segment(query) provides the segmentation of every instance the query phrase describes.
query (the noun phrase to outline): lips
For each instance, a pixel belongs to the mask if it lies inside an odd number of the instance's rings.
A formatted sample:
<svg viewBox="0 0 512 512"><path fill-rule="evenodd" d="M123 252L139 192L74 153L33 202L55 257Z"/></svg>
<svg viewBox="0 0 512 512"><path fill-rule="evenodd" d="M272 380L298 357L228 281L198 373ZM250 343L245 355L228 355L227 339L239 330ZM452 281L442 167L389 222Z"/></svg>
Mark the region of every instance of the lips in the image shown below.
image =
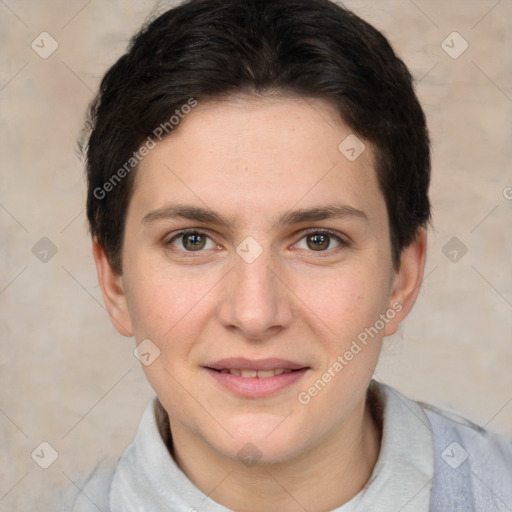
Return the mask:
<svg viewBox="0 0 512 512"><path fill-rule="evenodd" d="M278 370L291 371L307 368L307 366L293 361L275 358L271 358L258 360L251 360L244 358L227 358L210 363L205 365L205 367L215 370L221 371L224 370L257 371L274 371Z"/></svg>
<svg viewBox="0 0 512 512"><path fill-rule="evenodd" d="M276 376L285 373L289 373L295 370L286 369L280 368L279 369L261 370L253 370L231 369L224 369L220 370L220 373L233 375L240 376L244 378L255 378L253 377L262 378L267 378Z"/></svg>
<svg viewBox="0 0 512 512"><path fill-rule="evenodd" d="M215 381L225 389L238 396L246 398L261 398L275 394L299 381L310 368L295 361L274 358L261 360L250 360L243 358L229 358L206 364L205 368Z"/></svg>

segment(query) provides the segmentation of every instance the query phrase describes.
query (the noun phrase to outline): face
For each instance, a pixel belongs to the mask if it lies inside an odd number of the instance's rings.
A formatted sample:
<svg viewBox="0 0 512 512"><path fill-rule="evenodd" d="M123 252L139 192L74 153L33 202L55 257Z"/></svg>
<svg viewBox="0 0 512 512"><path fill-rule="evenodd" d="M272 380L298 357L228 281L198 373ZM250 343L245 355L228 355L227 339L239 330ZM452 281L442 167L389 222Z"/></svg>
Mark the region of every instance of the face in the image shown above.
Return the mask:
<svg viewBox="0 0 512 512"><path fill-rule="evenodd" d="M348 424L362 402L377 361L383 336L394 332L414 301L420 257L414 256L414 272L393 269L385 199L378 187L371 144L355 159L348 159L338 147L353 132L341 122L332 106L320 100L289 98L257 99L240 97L229 101L200 104L184 119L176 132L153 148L140 164L126 220L122 276L113 277L118 290L105 296L115 324L125 334L134 335L138 343L148 338L161 353L144 371L170 417L173 436L236 461L239 450L251 442L264 462L286 461L316 447Z"/></svg>

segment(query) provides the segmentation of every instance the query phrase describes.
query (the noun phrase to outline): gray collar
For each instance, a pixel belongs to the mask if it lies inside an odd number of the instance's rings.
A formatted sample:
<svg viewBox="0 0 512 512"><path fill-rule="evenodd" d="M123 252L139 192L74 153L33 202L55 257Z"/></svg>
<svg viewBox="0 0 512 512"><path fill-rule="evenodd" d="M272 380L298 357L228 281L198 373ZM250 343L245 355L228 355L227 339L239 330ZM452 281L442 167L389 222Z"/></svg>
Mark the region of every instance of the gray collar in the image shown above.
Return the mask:
<svg viewBox="0 0 512 512"><path fill-rule="evenodd" d="M420 405L410 400L394 389L372 380L368 395L376 419L382 418L382 443L377 463L364 489L350 501L332 512L397 512L428 512L433 474L433 442L430 422ZM177 466L168 450L169 439L163 440L160 432L169 432L164 412L156 397L146 408L134 442L124 453L117 466L110 492L110 512L127 512L145 510L156 512L228 512L228 509L211 500L198 489Z"/></svg>

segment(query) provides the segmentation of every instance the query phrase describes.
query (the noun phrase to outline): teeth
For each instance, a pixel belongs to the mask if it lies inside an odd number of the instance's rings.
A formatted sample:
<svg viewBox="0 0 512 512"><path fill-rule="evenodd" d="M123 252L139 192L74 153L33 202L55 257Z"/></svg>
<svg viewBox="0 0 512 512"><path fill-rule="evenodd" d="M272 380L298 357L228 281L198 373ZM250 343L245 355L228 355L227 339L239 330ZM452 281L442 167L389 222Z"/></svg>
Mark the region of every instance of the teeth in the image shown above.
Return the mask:
<svg viewBox="0 0 512 512"><path fill-rule="evenodd" d="M267 370L265 371L261 371L255 372L259 378L274 377L276 374L274 370ZM243 377L243 374L242 375Z"/></svg>
<svg viewBox="0 0 512 512"><path fill-rule="evenodd" d="M275 376L280 375L284 373L289 373L293 370L284 369L262 370L259 371L253 370L227 369L221 369L221 373L225 374L229 373L236 376L240 376L244 378L256 378L254 377L262 378L266 378Z"/></svg>

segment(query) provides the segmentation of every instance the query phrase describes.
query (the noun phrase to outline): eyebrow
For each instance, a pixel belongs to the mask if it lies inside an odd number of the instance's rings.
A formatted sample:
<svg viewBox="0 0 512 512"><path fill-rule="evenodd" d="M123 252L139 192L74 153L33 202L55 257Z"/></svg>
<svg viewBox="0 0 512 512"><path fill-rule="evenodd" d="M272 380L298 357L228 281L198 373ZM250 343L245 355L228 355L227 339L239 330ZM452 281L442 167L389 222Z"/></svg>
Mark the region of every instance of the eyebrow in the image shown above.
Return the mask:
<svg viewBox="0 0 512 512"><path fill-rule="evenodd" d="M283 213L272 226L272 229L282 225L292 225L307 222L311 222L329 219L357 218L368 222L368 216L362 211L347 205L329 205L325 206L294 210ZM163 220L182 219L186 219L202 223L227 227L232 228L233 222L216 212L208 208L185 205L172 205L151 211L144 216L142 220L142 224L148 224Z"/></svg>

